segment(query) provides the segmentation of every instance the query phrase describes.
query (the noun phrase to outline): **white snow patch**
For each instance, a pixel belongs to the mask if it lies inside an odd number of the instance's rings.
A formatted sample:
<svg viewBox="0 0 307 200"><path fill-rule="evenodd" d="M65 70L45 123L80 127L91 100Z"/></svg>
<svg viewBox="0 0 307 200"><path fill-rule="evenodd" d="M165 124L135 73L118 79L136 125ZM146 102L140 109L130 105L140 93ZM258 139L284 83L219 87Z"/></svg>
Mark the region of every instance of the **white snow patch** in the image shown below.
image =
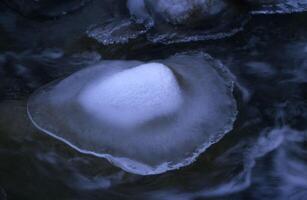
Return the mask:
<svg viewBox="0 0 307 200"><path fill-rule="evenodd" d="M177 111L182 103L183 100L180 89L175 76L171 70L165 65L158 63L149 63L137 66L133 68L122 71L102 80L94 81L94 83L84 89L79 96L79 102L87 112L101 120L114 124L122 126L133 126L141 124L157 117L166 116Z"/></svg>

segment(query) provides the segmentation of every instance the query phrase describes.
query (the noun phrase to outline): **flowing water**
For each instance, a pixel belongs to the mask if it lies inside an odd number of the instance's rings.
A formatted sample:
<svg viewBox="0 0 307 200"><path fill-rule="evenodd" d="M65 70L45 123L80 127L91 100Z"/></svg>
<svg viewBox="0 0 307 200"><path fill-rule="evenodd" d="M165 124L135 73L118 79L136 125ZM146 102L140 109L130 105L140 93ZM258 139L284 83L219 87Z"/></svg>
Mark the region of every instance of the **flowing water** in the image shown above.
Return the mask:
<svg viewBox="0 0 307 200"><path fill-rule="evenodd" d="M257 8L241 30L233 36L218 40L188 40L183 43L163 43L151 39L152 33L139 32L143 28L127 25L126 12L120 1L113 2L109 0L97 1L83 1L81 8L74 7L73 12L42 20L35 20L38 16L28 16L13 9L4 1L0 1L0 199L25 200L48 200L61 199L65 200L128 199L176 200L195 199L285 199L302 200L307 198L307 36L307 13L304 13L304 2L295 4L272 7L279 14L274 14L267 9ZM195 162L183 168L158 175L144 176L130 174L112 165L104 159L79 153L62 142L43 134L32 125L27 115L26 105L29 97L35 90L51 81L65 77L72 73L106 59L131 59L145 61L155 59L162 59L181 52L206 52L223 63L233 74L236 81L235 96L237 101L239 113L233 130L199 156ZM119 38L119 43L102 43L88 36L89 31L101 24L108 23L118 21L127 27L123 29L130 39ZM286 13L277 10L289 8ZM61 7L64 11L68 4ZM71 1L73 5L79 1Z"/></svg>

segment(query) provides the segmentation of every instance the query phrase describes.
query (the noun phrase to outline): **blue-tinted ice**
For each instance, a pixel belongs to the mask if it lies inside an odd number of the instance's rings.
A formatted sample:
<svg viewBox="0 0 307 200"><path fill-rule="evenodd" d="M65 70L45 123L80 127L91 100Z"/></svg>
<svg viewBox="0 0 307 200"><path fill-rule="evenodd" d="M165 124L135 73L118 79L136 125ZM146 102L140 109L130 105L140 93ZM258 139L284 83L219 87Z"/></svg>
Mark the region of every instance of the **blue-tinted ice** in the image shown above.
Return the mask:
<svg viewBox="0 0 307 200"><path fill-rule="evenodd" d="M191 163L210 146L218 141L231 130L237 114L236 102L233 96L233 81L229 71L219 62L204 54L195 54L189 55L179 54L166 59L151 61L149 65L139 61L104 61L97 65L85 69L75 73L63 80L52 83L40 89L28 100L28 114L33 123L42 131L62 141L81 152L105 158L115 165L129 172L145 175L162 173L169 170L176 169ZM160 69L154 69L158 65Z"/></svg>

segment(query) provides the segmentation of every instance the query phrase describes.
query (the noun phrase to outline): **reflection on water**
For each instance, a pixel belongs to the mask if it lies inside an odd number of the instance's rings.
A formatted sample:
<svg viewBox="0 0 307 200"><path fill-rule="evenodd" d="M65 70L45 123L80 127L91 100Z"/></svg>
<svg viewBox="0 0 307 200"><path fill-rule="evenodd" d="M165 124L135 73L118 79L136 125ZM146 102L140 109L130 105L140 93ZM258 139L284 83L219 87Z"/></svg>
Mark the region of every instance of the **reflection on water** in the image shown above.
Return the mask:
<svg viewBox="0 0 307 200"><path fill-rule="evenodd" d="M137 39L128 44L120 45L103 46L98 42L87 39L86 32L90 26L101 23L115 14L111 11L116 5L106 9L102 1L93 1L79 11L62 17L56 21L37 22L14 13L0 3L0 149L0 199L156 199L290 199L305 199L307 195L307 154L307 101L307 89L306 85L307 75L307 13L283 15L253 16L242 32L229 39L199 43L191 43L168 45L153 45L144 38ZM32 126L26 115L26 103L29 96L34 90L50 81L64 77L78 70L107 58L148 60L167 57L176 53L190 51L206 51L229 67L237 79L236 97L238 101L239 115L233 131L199 157L193 164L182 169L158 175L144 177L127 173L111 165L105 160L78 153L65 145L41 133ZM103 13L100 9L108 10Z"/></svg>

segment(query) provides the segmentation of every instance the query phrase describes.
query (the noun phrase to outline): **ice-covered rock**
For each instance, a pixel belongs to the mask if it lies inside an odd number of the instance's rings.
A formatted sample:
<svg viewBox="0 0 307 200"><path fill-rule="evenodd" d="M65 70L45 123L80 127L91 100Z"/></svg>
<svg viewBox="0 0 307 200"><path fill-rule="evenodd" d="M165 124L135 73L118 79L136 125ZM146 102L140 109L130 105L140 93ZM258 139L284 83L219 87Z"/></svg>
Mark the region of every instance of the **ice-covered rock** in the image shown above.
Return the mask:
<svg viewBox="0 0 307 200"><path fill-rule="evenodd" d="M197 23L211 18L220 14L227 8L227 4L225 0L128 0L127 4L131 14L140 20L144 20L148 19L150 15L157 20L161 20L174 25L189 25Z"/></svg>
<svg viewBox="0 0 307 200"><path fill-rule="evenodd" d="M144 0L127 0L127 8L128 8L130 13L132 17L134 17L137 22L143 23L147 21L151 18L149 13L148 12L146 6L145 8L145 4Z"/></svg>
<svg viewBox="0 0 307 200"><path fill-rule="evenodd" d="M104 45L117 44L123 44L132 40L145 38L154 43L166 43L164 44L205 40L215 40L231 36L242 30L243 26L249 19L249 15L247 7L235 1L221 0L127 0L126 5L130 14L130 18L115 18L109 21L90 27L87 32L87 36L95 40Z"/></svg>
<svg viewBox="0 0 307 200"><path fill-rule="evenodd" d="M179 54L166 59L154 60L147 63L136 61L126 61L122 60L104 61L94 66L83 69L60 81L54 82L40 89L31 96L28 103L28 113L31 120L37 128L53 137L62 141L80 152L106 158L113 164L129 172L145 175L162 173L169 170L176 169L190 164L203 152L213 144L217 142L227 133L231 130L237 114L236 102L232 94L233 86L233 77L223 65L206 54Z"/></svg>
<svg viewBox="0 0 307 200"><path fill-rule="evenodd" d="M166 0L145 0L146 4L150 11L167 22L174 25L179 24L191 24L198 23L202 21L207 20L222 13L226 9L227 5L224 0Z"/></svg>

